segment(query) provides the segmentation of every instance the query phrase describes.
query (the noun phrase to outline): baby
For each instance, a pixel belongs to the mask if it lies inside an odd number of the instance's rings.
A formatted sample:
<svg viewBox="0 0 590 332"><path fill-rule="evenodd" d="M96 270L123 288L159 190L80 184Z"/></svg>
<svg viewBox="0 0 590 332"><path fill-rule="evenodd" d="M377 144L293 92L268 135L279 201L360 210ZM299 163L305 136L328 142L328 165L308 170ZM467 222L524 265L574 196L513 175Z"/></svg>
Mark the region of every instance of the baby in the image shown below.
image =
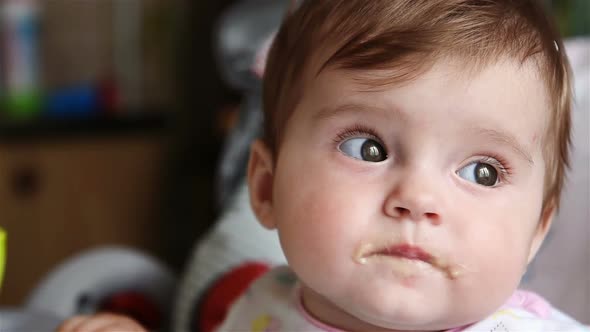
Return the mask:
<svg viewBox="0 0 590 332"><path fill-rule="evenodd" d="M251 205L262 226L277 230L289 266L276 268L257 280L230 310L219 331L589 331L534 294L516 290L523 274L544 240L558 205L568 158L571 95L569 66L561 41L539 4L530 0L306 0L283 22L268 56L264 81L265 137L252 145L248 174ZM61 331L98 331L100 325L105 332L122 317L98 316L66 322ZM117 330L133 330L139 327L125 320Z"/></svg>

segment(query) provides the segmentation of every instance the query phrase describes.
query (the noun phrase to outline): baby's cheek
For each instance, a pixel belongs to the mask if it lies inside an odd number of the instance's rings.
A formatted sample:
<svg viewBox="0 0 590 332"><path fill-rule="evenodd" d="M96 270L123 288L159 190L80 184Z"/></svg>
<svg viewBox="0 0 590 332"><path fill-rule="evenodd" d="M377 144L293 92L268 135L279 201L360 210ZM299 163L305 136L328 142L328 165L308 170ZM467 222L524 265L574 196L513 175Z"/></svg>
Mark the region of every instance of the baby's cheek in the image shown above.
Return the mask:
<svg viewBox="0 0 590 332"><path fill-rule="evenodd" d="M504 279L508 280L520 278L526 265L526 258L528 252L525 247L526 239L519 237L509 237L497 236L494 238L492 237L487 240L488 244L475 251L474 252L476 263L479 267L477 268L492 279L496 278L500 280Z"/></svg>
<svg viewBox="0 0 590 332"><path fill-rule="evenodd" d="M282 225L279 229L279 233L285 254L292 268L302 277L314 278L321 271L320 275L340 275L343 262L353 255L345 250L349 235L349 231L354 227L345 217L342 206L333 201L321 200L321 196L330 197L318 192L308 192L307 195L300 196L296 202L292 201L289 209L286 209L281 221Z"/></svg>
<svg viewBox="0 0 590 332"><path fill-rule="evenodd" d="M465 277L465 282L468 286L465 292L472 292L476 301L480 301L485 298L489 309L494 309L503 304L503 301L511 295L513 291L517 288L524 271L526 264L520 249L509 246L504 246L500 245L494 250L481 253L475 257L476 261L473 261L472 266L468 268Z"/></svg>
<svg viewBox="0 0 590 332"><path fill-rule="evenodd" d="M321 266L327 264L336 258L332 256L341 242L341 234L342 227L337 227L329 217L309 207L300 210L300 212L306 211L295 218L295 210L289 219L288 223L279 229L279 234L288 258L290 256L294 259L300 259L307 265L313 266L317 265Z"/></svg>

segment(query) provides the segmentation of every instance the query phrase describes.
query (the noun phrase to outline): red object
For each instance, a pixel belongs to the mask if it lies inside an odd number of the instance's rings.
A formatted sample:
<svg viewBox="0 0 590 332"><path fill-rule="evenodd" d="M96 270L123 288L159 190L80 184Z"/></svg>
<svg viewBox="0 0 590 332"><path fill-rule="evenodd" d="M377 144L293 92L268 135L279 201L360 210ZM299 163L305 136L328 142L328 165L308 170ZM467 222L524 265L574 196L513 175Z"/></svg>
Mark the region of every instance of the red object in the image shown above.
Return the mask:
<svg viewBox="0 0 590 332"><path fill-rule="evenodd" d="M141 293L132 291L126 292L116 293L106 298L99 307L99 311L104 311L112 313L119 314L132 318L151 331L159 329L161 326L161 315L159 310L152 300Z"/></svg>
<svg viewBox="0 0 590 332"><path fill-rule="evenodd" d="M106 78L99 83L98 91L99 97L100 111L105 113L111 115L118 110L120 102L120 98L118 88L115 80Z"/></svg>
<svg viewBox="0 0 590 332"><path fill-rule="evenodd" d="M200 303L196 317L197 331L206 332L213 332L224 320L230 307L248 288L252 282L270 270L270 266L266 264L258 262L247 262L229 271L216 280L210 288L205 293Z"/></svg>

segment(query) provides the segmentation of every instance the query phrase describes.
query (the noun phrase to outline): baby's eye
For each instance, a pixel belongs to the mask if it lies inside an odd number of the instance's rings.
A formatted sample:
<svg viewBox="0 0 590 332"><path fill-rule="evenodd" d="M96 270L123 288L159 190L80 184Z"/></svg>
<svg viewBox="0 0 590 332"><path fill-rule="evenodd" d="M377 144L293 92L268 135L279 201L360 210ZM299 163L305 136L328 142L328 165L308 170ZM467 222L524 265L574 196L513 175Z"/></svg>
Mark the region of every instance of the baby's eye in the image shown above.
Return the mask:
<svg viewBox="0 0 590 332"><path fill-rule="evenodd" d="M380 162L387 159L387 155L382 145L373 139L367 138L355 137L357 138L351 138L346 140L339 145L339 149L345 154L353 158L365 161L374 162Z"/></svg>
<svg viewBox="0 0 590 332"><path fill-rule="evenodd" d="M469 181L485 186L495 186L498 182L498 172L495 167L487 163L479 162L474 162L459 170L457 173L459 176Z"/></svg>

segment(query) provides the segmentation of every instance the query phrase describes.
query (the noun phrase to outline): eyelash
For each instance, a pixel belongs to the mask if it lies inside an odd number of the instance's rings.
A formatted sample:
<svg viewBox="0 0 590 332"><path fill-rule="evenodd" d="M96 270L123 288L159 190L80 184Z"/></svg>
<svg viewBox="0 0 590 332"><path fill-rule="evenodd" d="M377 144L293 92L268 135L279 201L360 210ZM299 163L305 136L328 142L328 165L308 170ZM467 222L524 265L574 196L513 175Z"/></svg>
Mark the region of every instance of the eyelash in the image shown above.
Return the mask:
<svg viewBox="0 0 590 332"><path fill-rule="evenodd" d="M352 127L345 129L338 133L334 139L334 143L338 145L339 144L348 139L354 137L363 137L372 139L376 141L380 144L385 148L385 147L376 130L372 129L372 128L357 124Z"/></svg>
<svg viewBox="0 0 590 332"><path fill-rule="evenodd" d="M334 143L337 146L344 141L353 137L363 137L373 139L379 143L385 148L386 148L375 129L362 125L357 124L349 128L344 129L335 136ZM509 182L512 173L512 169L506 160L498 155L492 154L487 154L487 156L477 159L471 162L478 162L490 164L498 170L500 175L501 183Z"/></svg>

